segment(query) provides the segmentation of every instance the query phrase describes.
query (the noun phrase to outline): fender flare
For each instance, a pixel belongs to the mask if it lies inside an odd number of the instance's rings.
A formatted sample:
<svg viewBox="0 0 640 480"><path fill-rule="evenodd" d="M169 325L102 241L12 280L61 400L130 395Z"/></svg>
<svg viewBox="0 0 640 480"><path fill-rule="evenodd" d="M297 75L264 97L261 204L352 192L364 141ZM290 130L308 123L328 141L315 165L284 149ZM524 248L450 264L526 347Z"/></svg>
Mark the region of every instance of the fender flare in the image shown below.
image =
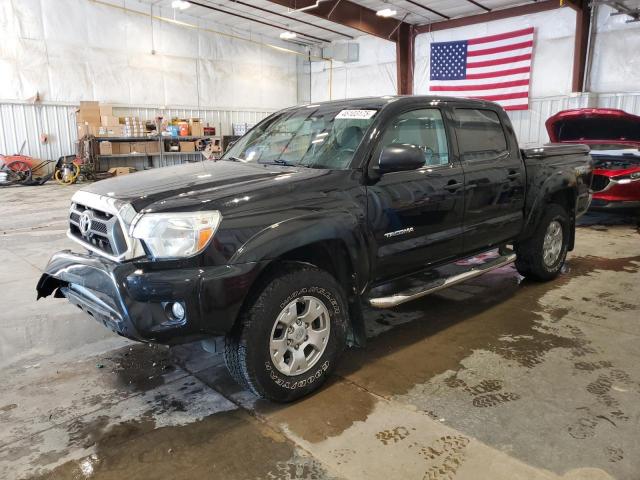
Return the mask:
<svg viewBox="0 0 640 480"><path fill-rule="evenodd" d="M528 207L528 211L525 217L521 238L527 238L534 231L542 217L544 212L544 205L556 194L562 191L572 190L573 192L577 192L576 180L565 173L561 175L552 175L546 178L543 183L539 186L534 187L536 192L533 201Z"/></svg>
<svg viewBox="0 0 640 480"><path fill-rule="evenodd" d="M229 261L230 264L239 263L258 262L274 260L290 251L316 243L326 241L341 241L346 248L355 277L356 285L359 291L368 281L370 269L369 250L364 231L365 216L360 218L348 211L338 210L326 212L313 212L284 220L265 227L240 246Z"/></svg>

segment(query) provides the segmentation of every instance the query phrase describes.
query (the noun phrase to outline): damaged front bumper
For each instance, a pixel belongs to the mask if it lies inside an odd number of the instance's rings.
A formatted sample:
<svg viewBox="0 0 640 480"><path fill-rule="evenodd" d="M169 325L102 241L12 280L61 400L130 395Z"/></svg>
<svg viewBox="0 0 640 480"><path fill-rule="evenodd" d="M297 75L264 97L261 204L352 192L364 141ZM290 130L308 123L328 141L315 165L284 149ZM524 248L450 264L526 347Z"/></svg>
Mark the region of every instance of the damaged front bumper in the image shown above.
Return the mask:
<svg viewBox="0 0 640 480"><path fill-rule="evenodd" d="M207 336L224 334L232 328L243 301L252 282L263 266L258 263L209 267L177 267L160 269L151 262L115 262L96 255L74 253L67 250L56 253L50 260L37 286L38 299L52 294L56 297L65 297L72 303L108 328L121 335L134 340L168 344L180 343ZM178 319L172 315L171 306L176 302L181 303L185 313L184 318Z"/></svg>

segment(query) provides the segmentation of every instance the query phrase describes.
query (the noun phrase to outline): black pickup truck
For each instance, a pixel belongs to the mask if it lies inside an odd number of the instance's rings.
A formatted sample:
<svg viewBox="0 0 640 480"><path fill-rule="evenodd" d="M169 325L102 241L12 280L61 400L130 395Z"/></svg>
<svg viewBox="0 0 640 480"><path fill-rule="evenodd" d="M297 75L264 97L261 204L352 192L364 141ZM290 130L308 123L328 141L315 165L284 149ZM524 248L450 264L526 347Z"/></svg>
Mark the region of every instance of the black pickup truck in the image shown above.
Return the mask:
<svg viewBox="0 0 640 480"><path fill-rule="evenodd" d="M75 193L70 210L68 235L86 252L61 251L52 257L37 286L38 297L64 297L113 331L134 340L170 344L224 336L224 358L233 378L259 395L278 401L290 401L313 391L329 376L345 346L365 344L363 306L389 308L510 263L526 278L549 281L559 273L568 250L574 249L575 219L587 209L590 201L591 161L587 146L558 144L521 151L507 114L494 103L472 100L418 96L354 99L294 107L272 114L251 130L226 152L222 159L147 171L95 183Z"/></svg>

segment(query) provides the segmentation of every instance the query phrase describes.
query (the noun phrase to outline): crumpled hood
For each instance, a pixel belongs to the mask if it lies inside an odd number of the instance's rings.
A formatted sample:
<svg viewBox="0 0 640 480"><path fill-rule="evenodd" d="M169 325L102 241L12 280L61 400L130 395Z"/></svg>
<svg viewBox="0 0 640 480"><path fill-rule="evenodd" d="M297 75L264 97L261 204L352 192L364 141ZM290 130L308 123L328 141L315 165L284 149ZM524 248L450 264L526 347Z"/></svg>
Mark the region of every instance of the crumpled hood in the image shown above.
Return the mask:
<svg viewBox="0 0 640 480"><path fill-rule="evenodd" d="M585 108L561 111L547 119L545 125L551 141L563 143L607 144L640 147L640 116L633 115L618 109Z"/></svg>
<svg viewBox="0 0 640 480"><path fill-rule="evenodd" d="M321 170L298 167L289 167L222 161L204 161L196 163L153 169L117 177L97 182L87 186L82 190L130 203L138 211L154 206L153 211L182 207L196 203L209 203L222 198L265 189L280 189L294 181L321 175Z"/></svg>

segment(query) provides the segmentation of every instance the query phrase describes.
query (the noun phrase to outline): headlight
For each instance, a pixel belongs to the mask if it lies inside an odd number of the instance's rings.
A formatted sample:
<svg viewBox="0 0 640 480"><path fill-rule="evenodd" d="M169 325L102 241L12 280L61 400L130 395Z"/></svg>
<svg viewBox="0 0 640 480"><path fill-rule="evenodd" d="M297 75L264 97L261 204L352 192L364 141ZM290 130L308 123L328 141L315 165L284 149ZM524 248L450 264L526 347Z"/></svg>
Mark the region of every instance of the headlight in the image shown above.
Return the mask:
<svg viewBox="0 0 640 480"><path fill-rule="evenodd" d="M133 237L142 240L154 258L161 259L189 257L199 253L206 248L213 237L222 218L220 211L209 211L206 212L153 213L144 214L135 225L132 233Z"/></svg>
<svg viewBox="0 0 640 480"><path fill-rule="evenodd" d="M635 181L640 180L640 171L635 171L637 172L633 172L630 174L621 176L613 177L613 180L617 182L619 184L627 184Z"/></svg>

